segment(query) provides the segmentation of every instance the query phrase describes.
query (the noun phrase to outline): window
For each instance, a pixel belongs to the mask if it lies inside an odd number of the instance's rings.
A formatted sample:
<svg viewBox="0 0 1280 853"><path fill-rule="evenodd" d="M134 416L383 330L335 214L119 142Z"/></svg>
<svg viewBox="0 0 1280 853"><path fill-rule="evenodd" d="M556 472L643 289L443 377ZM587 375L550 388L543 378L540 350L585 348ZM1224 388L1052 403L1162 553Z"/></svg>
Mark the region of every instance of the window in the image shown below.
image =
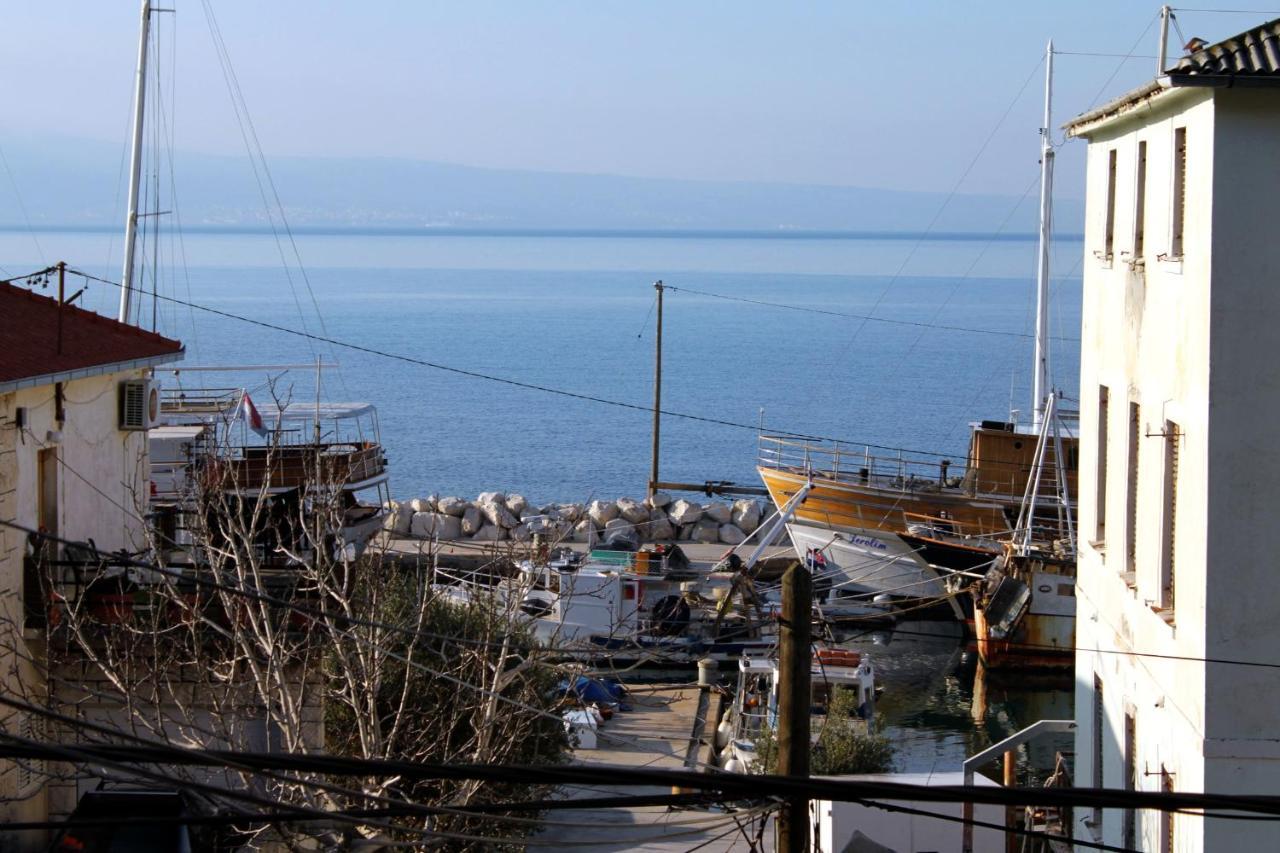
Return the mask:
<svg viewBox="0 0 1280 853"><path fill-rule="evenodd" d="M1095 674L1094 679L1093 728L1093 761L1091 785L1095 788L1104 788L1103 758L1105 714L1103 684L1100 677ZM1093 811L1093 826L1096 833L1100 833L1102 814L1101 808L1095 807Z"/></svg>
<svg viewBox="0 0 1280 853"><path fill-rule="evenodd" d="M1095 539L1099 544L1105 542L1106 501L1107 485L1107 464L1109 408L1109 389L1105 386L1100 386L1099 392L1097 426L1097 454L1095 512L1096 524Z"/></svg>
<svg viewBox="0 0 1280 853"><path fill-rule="evenodd" d="M1141 409L1138 403L1132 401L1129 405L1128 445L1128 479L1126 501L1127 516L1126 529L1126 571L1136 577L1136 553L1139 475L1139 443L1141 416Z"/></svg>
<svg viewBox="0 0 1280 853"><path fill-rule="evenodd" d="M57 447L38 450L37 460L38 516L38 525L41 530L53 536L57 536L59 531L58 520L58 481Z"/></svg>
<svg viewBox="0 0 1280 853"><path fill-rule="evenodd" d="M1137 263L1142 261L1144 250L1145 220L1145 206L1147 163L1147 141L1139 141L1137 151L1136 176L1136 197L1134 217L1133 261Z"/></svg>
<svg viewBox="0 0 1280 853"><path fill-rule="evenodd" d="M1184 236L1186 181L1186 158L1187 152L1186 127L1175 128L1172 205L1171 217L1172 224L1170 255L1179 259L1184 253Z"/></svg>
<svg viewBox="0 0 1280 853"><path fill-rule="evenodd" d="M1114 242L1116 198L1117 170L1117 150L1111 149L1108 156L1108 179L1105 228L1104 257L1109 259L1113 256Z"/></svg>
<svg viewBox="0 0 1280 853"><path fill-rule="evenodd" d="M1124 743L1125 767L1124 790L1129 791L1136 790L1138 767L1136 752L1136 709L1127 706L1124 721ZM1122 834L1123 838L1122 845L1125 849L1132 850L1136 848L1136 810L1131 807L1124 810L1123 817Z"/></svg>
<svg viewBox="0 0 1280 853"><path fill-rule="evenodd" d="M1160 853L1174 853L1175 825L1174 821L1175 813L1171 811L1161 811L1161 826ZM1174 779L1174 775L1162 766L1160 771L1161 779L1161 791L1167 794L1175 792Z"/></svg>
<svg viewBox="0 0 1280 853"><path fill-rule="evenodd" d="M1167 611L1173 611L1175 604L1176 580L1176 525L1179 455L1182 435L1179 425L1171 421L1166 421L1164 427L1165 448L1163 525L1164 529L1162 562L1160 607Z"/></svg>

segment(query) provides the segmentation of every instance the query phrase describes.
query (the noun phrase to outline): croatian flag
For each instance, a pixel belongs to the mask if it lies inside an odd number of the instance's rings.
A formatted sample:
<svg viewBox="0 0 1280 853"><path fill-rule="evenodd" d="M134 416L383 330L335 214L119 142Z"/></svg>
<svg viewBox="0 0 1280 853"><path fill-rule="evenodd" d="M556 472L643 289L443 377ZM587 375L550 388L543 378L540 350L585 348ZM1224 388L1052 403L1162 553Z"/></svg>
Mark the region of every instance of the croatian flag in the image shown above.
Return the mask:
<svg viewBox="0 0 1280 853"><path fill-rule="evenodd" d="M266 428L260 415L247 392L243 394L234 419L245 418L248 425L256 434L262 437L266 437L270 434Z"/></svg>

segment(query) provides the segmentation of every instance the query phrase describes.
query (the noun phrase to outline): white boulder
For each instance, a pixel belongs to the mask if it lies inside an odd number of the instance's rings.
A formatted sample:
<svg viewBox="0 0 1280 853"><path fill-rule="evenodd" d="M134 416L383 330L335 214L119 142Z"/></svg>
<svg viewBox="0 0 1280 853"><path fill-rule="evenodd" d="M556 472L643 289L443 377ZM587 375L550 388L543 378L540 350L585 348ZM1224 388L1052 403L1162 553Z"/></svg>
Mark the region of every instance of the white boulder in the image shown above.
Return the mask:
<svg viewBox="0 0 1280 853"><path fill-rule="evenodd" d="M517 542L528 542L532 537L532 532L528 524L522 523L508 531L511 539Z"/></svg>
<svg viewBox="0 0 1280 853"><path fill-rule="evenodd" d="M667 517L663 515L649 522L649 535L648 539L651 541L668 541L675 538L675 529Z"/></svg>
<svg viewBox="0 0 1280 853"><path fill-rule="evenodd" d="M509 494L506 498L505 503L507 508L514 514L518 516L530 505L524 496L517 494Z"/></svg>
<svg viewBox="0 0 1280 853"><path fill-rule="evenodd" d="M734 502L732 510L732 523L747 535L753 532L759 527L761 517L761 507L757 501L749 499L742 499Z"/></svg>
<svg viewBox="0 0 1280 853"><path fill-rule="evenodd" d="M645 502L649 507L660 509L669 505L673 499L669 493L658 491L651 496L646 498Z"/></svg>
<svg viewBox="0 0 1280 853"><path fill-rule="evenodd" d="M420 538L429 538L433 537L443 540L455 540L461 538L462 530L461 519L440 513L429 513L423 512L413 514L411 526L411 534Z"/></svg>
<svg viewBox="0 0 1280 853"><path fill-rule="evenodd" d="M414 512L408 505L392 501L387 507L387 514L384 520L384 528L392 533L400 535L407 535L410 531L412 519Z"/></svg>
<svg viewBox="0 0 1280 853"><path fill-rule="evenodd" d="M583 516L584 509L582 504L572 503L560 504L556 507L555 512L561 519L568 522L575 523L581 520Z"/></svg>
<svg viewBox="0 0 1280 853"><path fill-rule="evenodd" d="M485 502L480 504L479 509L489 523L507 529L512 529L520 523L518 518L504 506L497 503Z"/></svg>
<svg viewBox="0 0 1280 853"><path fill-rule="evenodd" d="M649 510L644 504L629 497L624 497L617 500L616 504L619 512L624 520L635 524L649 521Z"/></svg>
<svg viewBox="0 0 1280 853"><path fill-rule="evenodd" d="M436 495L425 498L414 498L409 502L409 506L414 513L427 512L436 512Z"/></svg>
<svg viewBox="0 0 1280 853"><path fill-rule="evenodd" d="M505 528L492 524L484 524L471 538L476 541L502 541L508 539L508 532Z"/></svg>
<svg viewBox="0 0 1280 853"><path fill-rule="evenodd" d="M746 537L745 533L738 527L732 524L721 524L718 533L720 543L732 545L737 545L742 543Z"/></svg>
<svg viewBox="0 0 1280 853"><path fill-rule="evenodd" d="M616 503L596 500L591 502L587 510L587 512L591 519L597 526L602 528L610 521L618 518L618 508Z"/></svg>
<svg viewBox="0 0 1280 853"><path fill-rule="evenodd" d="M532 513L527 513L522 519L521 527L525 528L532 534L555 534L559 532L558 521L553 517L548 515Z"/></svg>
<svg viewBox="0 0 1280 853"><path fill-rule="evenodd" d="M466 507L461 519L461 529L463 534L467 536L474 536L481 528L484 522L484 517L478 507L470 505Z"/></svg>
<svg viewBox="0 0 1280 853"><path fill-rule="evenodd" d="M506 496L503 492L491 491L489 492L482 492L478 497L476 503L480 504L484 504L488 503L505 505Z"/></svg>
<svg viewBox="0 0 1280 853"><path fill-rule="evenodd" d="M469 501L456 497L442 497L437 502L437 511L452 516L461 518L469 505Z"/></svg>
<svg viewBox="0 0 1280 853"><path fill-rule="evenodd" d="M731 522L732 518L732 511L730 506L726 504L717 502L713 502L703 506L703 512L704 516L713 520L720 524L726 524Z"/></svg>
<svg viewBox="0 0 1280 853"><path fill-rule="evenodd" d="M684 500L678 500L667 507L667 514L672 523L678 525L692 525L701 519L703 514L702 507L695 503Z"/></svg>
<svg viewBox="0 0 1280 853"><path fill-rule="evenodd" d="M572 529L572 541L580 543L590 542L595 533L595 523L589 519L581 519Z"/></svg>
<svg viewBox="0 0 1280 853"><path fill-rule="evenodd" d="M608 538L610 534L619 531L631 532L636 526L632 523L620 518L616 518L609 521L605 524L603 529L602 538Z"/></svg>
<svg viewBox="0 0 1280 853"><path fill-rule="evenodd" d="M720 541L720 525L712 519L704 518L694 525L691 539L695 542L705 544L713 544Z"/></svg>

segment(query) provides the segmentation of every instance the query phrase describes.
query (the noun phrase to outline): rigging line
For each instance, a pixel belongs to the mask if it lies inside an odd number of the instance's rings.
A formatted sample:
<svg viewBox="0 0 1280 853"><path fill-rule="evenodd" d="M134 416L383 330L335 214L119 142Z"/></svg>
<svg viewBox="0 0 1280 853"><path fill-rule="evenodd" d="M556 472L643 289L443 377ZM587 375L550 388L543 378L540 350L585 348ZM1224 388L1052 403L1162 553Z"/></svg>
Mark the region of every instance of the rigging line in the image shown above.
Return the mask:
<svg viewBox="0 0 1280 853"><path fill-rule="evenodd" d="M1122 59L1116 66L1111 74L1102 85L1089 104L1089 110L1094 107L1123 67L1127 59ZM1125 55L1127 57L1131 57L1159 17L1159 11L1149 19L1146 26Z"/></svg>
<svg viewBox="0 0 1280 853"><path fill-rule="evenodd" d="M1020 88L1003 113L931 219L925 230L915 241L900 265L876 299L869 313L873 314L883 301L894 284L901 276L928 234L932 232L935 226L991 142L1022 96L1029 84L1044 62L1044 57L1041 57L1023 82ZM866 324L864 319L849 339L835 361L842 361Z"/></svg>
<svg viewBox="0 0 1280 853"><path fill-rule="evenodd" d="M241 112L242 106L236 95L236 89L232 81L232 71L229 66L229 57L224 56L225 46L220 39L209 1L202 0L207 25L237 122L239 131L250 163L252 173L263 205L266 210L268 221L287 282L304 331L308 331L305 313L297 291L275 220L275 216L267 197L258 162L246 128L246 122ZM309 340L308 347L313 358L317 355L314 342Z"/></svg>
<svg viewBox="0 0 1280 853"><path fill-rule="evenodd" d="M203 0L212 29L226 59L226 66L243 110L244 118L257 151L267 183L275 203L277 212L293 253L298 270L308 294L322 334L328 336L328 329L295 239L268 163L257 134L255 126L219 25L211 3L207 0ZM342 369L338 367L337 374L344 391L349 395ZM336 363L336 354L331 345L330 353Z"/></svg>
<svg viewBox="0 0 1280 853"><path fill-rule="evenodd" d="M1183 12L1204 13L1243 14L1272 15L1280 15L1280 11L1272 10L1254 10L1232 9L1189 8L1186 7L1172 7L1171 11Z"/></svg>
<svg viewBox="0 0 1280 853"><path fill-rule="evenodd" d="M0 162L3 166L28 232L34 244L41 263L47 264L48 261L33 227L20 191L2 146L0 146Z"/></svg>
<svg viewBox="0 0 1280 853"><path fill-rule="evenodd" d="M1132 59L1157 59L1156 55L1130 54L1099 52L1065 51L1054 48L1054 56L1064 55L1069 56L1102 57L1107 58L1121 58L1125 60Z"/></svg>
<svg viewBox="0 0 1280 853"><path fill-rule="evenodd" d="M644 331L648 326L649 321L656 309L657 301L656 293L652 300L648 311L644 319L636 336L637 340L642 339ZM668 286L664 289L677 290L678 288Z"/></svg>
<svg viewBox="0 0 1280 853"><path fill-rule="evenodd" d="M664 288L670 291L678 291L694 295L766 307L895 325L951 331L1020 338L1034 338L1034 334L1027 333L930 323L919 321L906 321L837 311L806 306L800 306L669 285ZM1079 341L1079 338L1064 338L1068 341Z"/></svg>

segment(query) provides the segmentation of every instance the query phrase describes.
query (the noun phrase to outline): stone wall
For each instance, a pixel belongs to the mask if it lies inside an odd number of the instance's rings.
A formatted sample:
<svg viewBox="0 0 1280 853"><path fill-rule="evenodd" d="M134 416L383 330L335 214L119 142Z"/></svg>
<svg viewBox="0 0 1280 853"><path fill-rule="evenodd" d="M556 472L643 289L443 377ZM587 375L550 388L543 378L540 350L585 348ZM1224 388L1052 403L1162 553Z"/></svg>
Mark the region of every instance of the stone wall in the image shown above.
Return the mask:
<svg viewBox="0 0 1280 853"><path fill-rule="evenodd" d="M661 491L643 501L625 497L614 500L595 500L588 503L531 504L523 495L486 491L473 500L436 495L388 504L386 529L397 536L448 541L526 541L538 532L554 539L578 542L600 541L619 534L631 534L638 542L669 542L682 541L736 545L757 529L768 510L763 503L751 499L702 503L673 497Z"/></svg>

